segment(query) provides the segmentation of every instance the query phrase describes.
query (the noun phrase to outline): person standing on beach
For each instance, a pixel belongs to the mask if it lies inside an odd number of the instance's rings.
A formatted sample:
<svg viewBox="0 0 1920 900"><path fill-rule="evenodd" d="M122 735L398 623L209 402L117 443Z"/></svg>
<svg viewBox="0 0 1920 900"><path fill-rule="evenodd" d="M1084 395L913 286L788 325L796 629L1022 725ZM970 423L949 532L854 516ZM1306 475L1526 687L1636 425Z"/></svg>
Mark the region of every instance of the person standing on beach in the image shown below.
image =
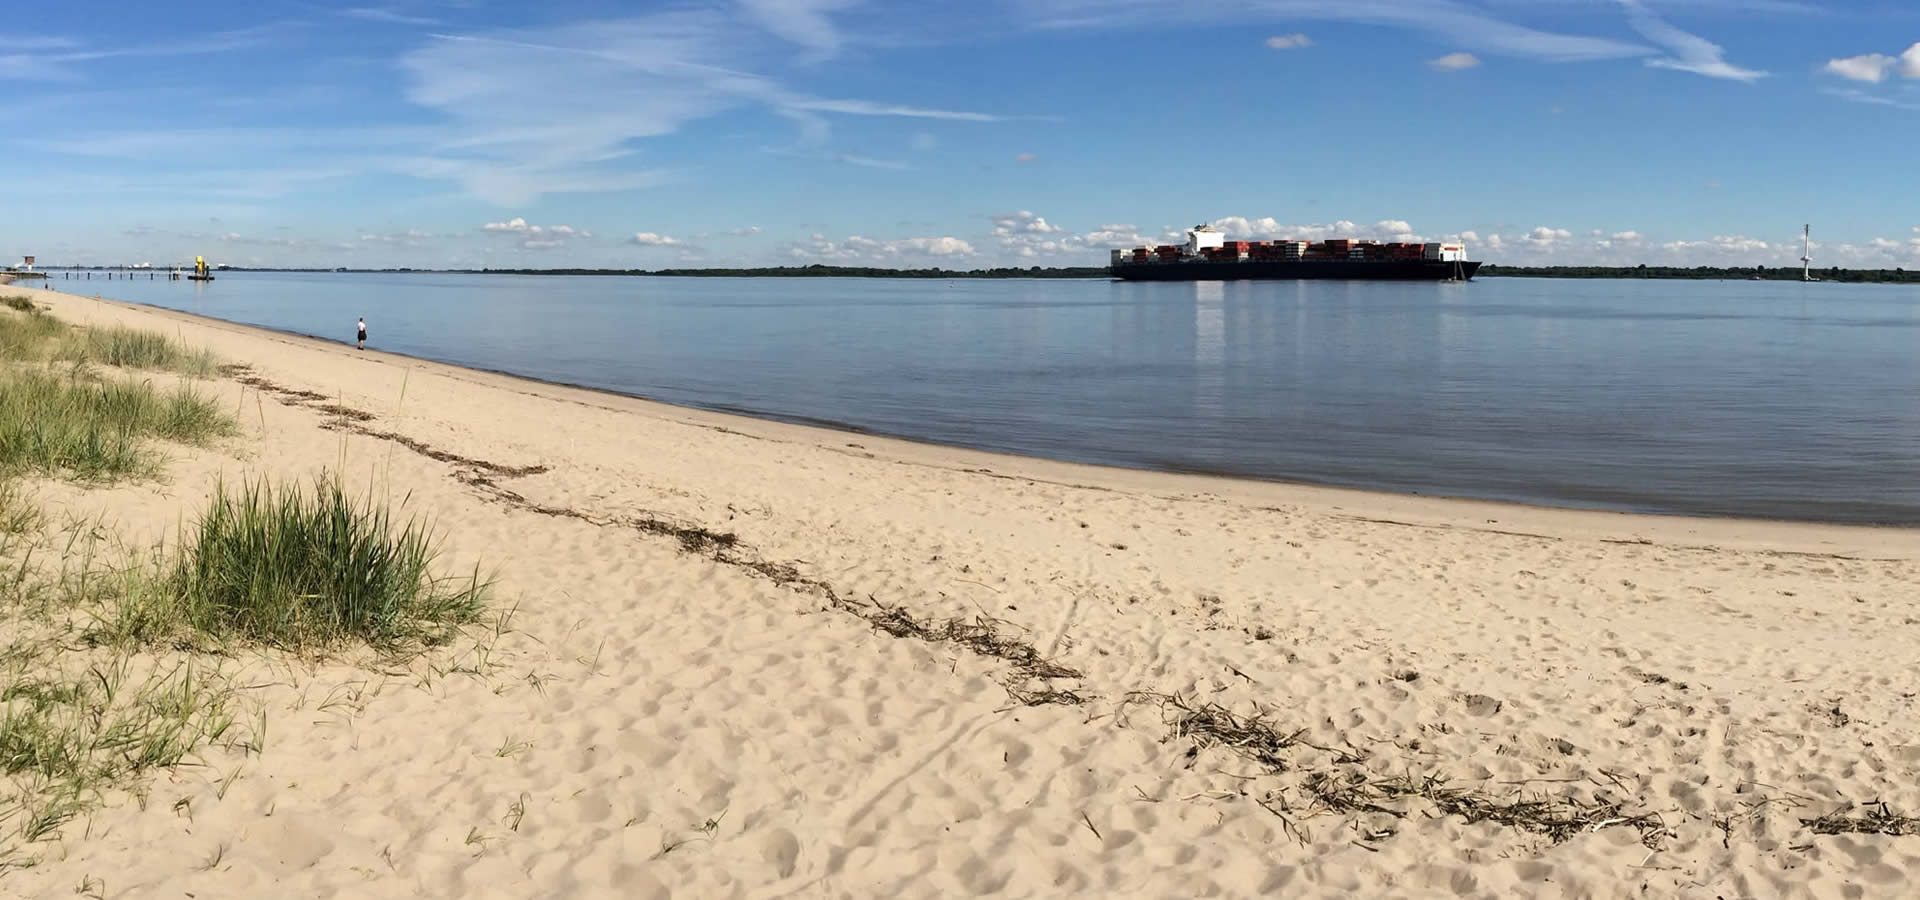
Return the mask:
<svg viewBox="0 0 1920 900"><path fill-rule="evenodd" d="M367 339L367 327L363 316L358 320L357 327L357 335L358 349L364 350Z"/></svg>

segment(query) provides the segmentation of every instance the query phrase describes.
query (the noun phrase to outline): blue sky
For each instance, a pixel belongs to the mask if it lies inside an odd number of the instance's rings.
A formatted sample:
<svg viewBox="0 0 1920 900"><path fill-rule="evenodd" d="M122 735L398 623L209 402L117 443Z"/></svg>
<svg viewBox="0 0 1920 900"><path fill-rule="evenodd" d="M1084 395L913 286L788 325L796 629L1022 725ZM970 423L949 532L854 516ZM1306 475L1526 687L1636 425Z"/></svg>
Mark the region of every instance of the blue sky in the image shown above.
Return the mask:
<svg viewBox="0 0 1920 900"><path fill-rule="evenodd" d="M367 7L272 0L159 4L116 1L11 6L0 32L0 259L34 252L45 262L166 264L199 255L241 265L664 267L689 264L1074 265L1202 221L1254 237L1465 238L1475 258L1512 263L1797 264L1801 223L1814 223L1817 265L1920 265L1920 4L1843 0L987 0L899 3L882 0L706 0L702 2L411 2Z"/></svg>

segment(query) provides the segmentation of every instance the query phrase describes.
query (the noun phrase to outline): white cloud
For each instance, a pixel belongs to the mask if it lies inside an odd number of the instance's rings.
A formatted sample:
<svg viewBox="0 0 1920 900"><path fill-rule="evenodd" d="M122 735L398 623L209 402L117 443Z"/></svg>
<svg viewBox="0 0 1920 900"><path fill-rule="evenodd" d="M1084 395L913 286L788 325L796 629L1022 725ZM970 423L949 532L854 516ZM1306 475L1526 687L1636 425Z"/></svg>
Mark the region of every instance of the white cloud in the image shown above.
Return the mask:
<svg viewBox="0 0 1920 900"><path fill-rule="evenodd" d="M1867 54L1853 57L1831 59L1822 69L1828 73L1853 80L1874 83L1878 83L1884 80L1896 62L1895 58L1880 54Z"/></svg>
<svg viewBox="0 0 1920 900"><path fill-rule="evenodd" d="M752 236L760 233L762 229L758 226L752 225L739 228L732 229L724 233L732 236Z"/></svg>
<svg viewBox="0 0 1920 900"><path fill-rule="evenodd" d="M1920 79L1920 42L1915 42L1897 57L1876 53L1829 60L1822 69L1827 73L1857 81L1872 83L1879 83L1896 74L1906 79Z"/></svg>
<svg viewBox="0 0 1920 900"><path fill-rule="evenodd" d="M1667 49L1671 55L1648 60L1646 65L1693 73L1714 78L1750 82L1767 76L1767 72L1741 68L1725 61L1723 47L1677 28L1656 16L1639 0L1619 0L1628 13L1630 24L1645 38Z"/></svg>
<svg viewBox="0 0 1920 900"><path fill-rule="evenodd" d="M1312 46L1312 41L1307 35L1299 33L1288 35L1280 35L1267 38L1264 44L1270 48L1279 50L1305 48Z"/></svg>
<svg viewBox="0 0 1920 900"><path fill-rule="evenodd" d="M458 35L435 34L430 43L401 57L408 82L406 99L436 113L438 136L390 165L415 176L456 180L469 192L502 205L518 206L546 193L628 190L658 183L671 173L637 170L630 161L638 152L637 140L673 134L692 123L753 106L797 122L802 146L822 146L831 134L825 114L919 118L982 123L1002 120L1001 116L862 99L813 97L756 71L793 71L791 43L821 55L834 52L843 42L827 15L847 4L831 0L754 0L738 5L690 5L622 19Z"/></svg>
<svg viewBox="0 0 1920 900"><path fill-rule="evenodd" d="M834 160L846 164L870 168L901 170L909 169L913 167L904 161L873 158L847 153L839 153L831 155Z"/></svg>
<svg viewBox="0 0 1920 900"><path fill-rule="evenodd" d="M786 244L785 253L793 259L882 264L928 263L932 261L974 256L978 253L969 242L952 236L924 237L884 240L855 235L836 242L816 232L808 240Z"/></svg>
<svg viewBox="0 0 1920 900"><path fill-rule="evenodd" d="M1006 121L1005 117L976 112L930 109L857 100L822 100L797 100L786 104L787 108L815 112L830 112L850 115L885 116L978 122L993 122Z"/></svg>
<svg viewBox="0 0 1920 900"><path fill-rule="evenodd" d="M1315 241L1341 237L1403 242L1421 240L1408 222L1401 220L1384 220L1366 226L1349 220L1340 220L1329 223L1307 224L1283 223L1273 217L1252 218L1232 216L1214 220L1209 225L1236 240L1298 240Z"/></svg>
<svg viewBox="0 0 1920 900"><path fill-rule="evenodd" d="M1681 240L1664 243L1661 247L1670 252L1696 254L1695 258L1703 258L1702 254L1714 257L1749 254L1771 249L1772 245L1767 241L1742 235L1717 235L1705 240L1691 241Z"/></svg>
<svg viewBox="0 0 1920 900"><path fill-rule="evenodd" d="M829 18L829 13L854 5L857 0L739 0L742 10L760 26L784 39L809 48L821 55L830 55L840 49L842 37Z"/></svg>
<svg viewBox="0 0 1920 900"><path fill-rule="evenodd" d="M518 246L525 249L550 249L564 245L569 240L591 238L591 232L564 224L548 226L531 224L521 217L514 217L505 221L484 223L479 229L484 232L519 236Z"/></svg>
<svg viewBox="0 0 1920 900"><path fill-rule="evenodd" d="M1638 231L1626 231L1616 232L1611 235L1611 240L1617 242L1629 243L1643 241L1643 237Z"/></svg>
<svg viewBox="0 0 1920 900"><path fill-rule="evenodd" d="M419 246L421 241L437 238L434 233L413 229L409 229L403 232L383 233L359 233L358 240L363 243L372 243L395 244L412 247Z"/></svg>
<svg viewBox="0 0 1920 900"><path fill-rule="evenodd" d="M1552 250L1559 247L1572 238L1570 230L1540 226L1517 239L1524 244L1537 250Z"/></svg>
<svg viewBox="0 0 1920 900"><path fill-rule="evenodd" d="M1443 71L1458 71L1473 68L1481 65L1481 61L1471 53L1457 52L1440 57L1429 62L1432 68Z"/></svg>
<svg viewBox="0 0 1920 900"><path fill-rule="evenodd" d="M681 241L673 237L650 232L637 232L632 237L629 242L641 246L663 247L681 245Z"/></svg>
<svg viewBox="0 0 1920 900"><path fill-rule="evenodd" d="M1051 225L1043 218L1029 211L1022 210L1011 214L993 216L995 235L1006 236L1020 234L1047 234L1058 233L1065 230L1057 226Z"/></svg>
<svg viewBox="0 0 1920 900"><path fill-rule="evenodd" d="M1026 163L1031 162L1037 159L1036 154L1029 152L1023 152L1018 154L1014 158L1017 163Z"/></svg>
<svg viewBox="0 0 1920 900"><path fill-rule="evenodd" d="M1039 28L1110 28L1129 27L1166 28L1170 22L1243 24L1263 20L1317 20L1400 27L1426 32L1457 44L1509 56L1566 62L1630 58L1651 54L1652 50L1642 45L1605 38L1549 32L1512 24L1453 0L1269 0L1260 4L1204 3L1171 6L1163 0L1027 0L1024 4Z"/></svg>
<svg viewBox="0 0 1920 900"><path fill-rule="evenodd" d="M387 8L350 8L336 11L337 15L369 21L393 24L424 26L441 24L437 19L406 14Z"/></svg>

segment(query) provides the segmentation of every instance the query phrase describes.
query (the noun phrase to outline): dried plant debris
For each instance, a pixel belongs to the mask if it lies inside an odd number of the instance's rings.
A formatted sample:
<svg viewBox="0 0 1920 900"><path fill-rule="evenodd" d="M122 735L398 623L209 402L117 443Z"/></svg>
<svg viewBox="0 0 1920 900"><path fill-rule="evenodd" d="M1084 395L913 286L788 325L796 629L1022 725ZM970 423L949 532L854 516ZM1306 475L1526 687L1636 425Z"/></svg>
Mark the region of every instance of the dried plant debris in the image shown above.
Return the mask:
<svg viewBox="0 0 1920 900"><path fill-rule="evenodd" d="M1641 671L1629 668L1628 673L1644 683L1658 685L1670 685L1679 690L1686 690L1690 687L1687 683L1675 680L1658 673Z"/></svg>
<svg viewBox="0 0 1920 900"><path fill-rule="evenodd" d="M1557 844L1585 831L1622 826L1638 830L1641 843L1652 848L1671 832L1656 814L1630 810L1626 801L1612 798L1603 790L1593 796L1501 795L1477 788L1453 788L1437 775L1383 776L1364 767L1366 755L1357 749L1324 747L1305 740L1306 728L1289 731L1275 727L1264 713L1240 715L1218 704L1199 702L1175 695L1138 692L1128 695L1127 703L1157 703L1173 738L1192 739L1189 759L1200 749L1222 748L1265 769L1267 774L1293 773L1297 778L1289 786L1268 793L1258 802L1276 815L1367 814L1405 818L1423 807L1437 815L1461 817L1470 823L1489 822L1543 836ZM1298 758L1300 747L1316 752Z"/></svg>
<svg viewBox="0 0 1920 900"><path fill-rule="evenodd" d="M1861 814L1849 815L1852 806L1813 819L1802 819L1801 822L1817 834L1827 835L1846 834L1876 834L1892 836L1920 835L1920 818L1893 812L1884 801L1877 801L1866 806Z"/></svg>
<svg viewBox="0 0 1920 900"><path fill-rule="evenodd" d="M369 428L338 418L329 427L399 444L425 457L457 466L456 479L478 490L487 499L517 509L557 518L570 518L600 527L626 528L649 535L673 538L687 552L758 575L780 585L822 596L832 608L860 617L889 636L956 645L980 656L1004 660L1014 667L1002 685L1016 702L1027 706L1083 704L1090 695L1054 687L1049 680L1081 678L1078 671L1047 658L1005 621L984 616L941 620L917 618L903 606L890 605L869 596L865 602L843 595L825 582L803 576L794 565L761 559L747 548L735 533L714 530L655 514L598 516L570 508L537 503L499 484L495 478L516 478L548 472L546 466L508 466L446 452L401 434Z"/></svg>
<svg viewBox="0 0 1920 900"><path fill-rule="evenodd" d="M1284 733L1273 728L1262 714L1241 716L1216 703L1197 703L1183 696L1145 692L1134 692L1127 695L1126 703L1152 703L1159 706L1164 721L1171 729L1170 737L1192 739L1198 748L1221 747L1264 766L1272 773L1289 769L1286 751L1302 742L1305 729Z"/></svg>

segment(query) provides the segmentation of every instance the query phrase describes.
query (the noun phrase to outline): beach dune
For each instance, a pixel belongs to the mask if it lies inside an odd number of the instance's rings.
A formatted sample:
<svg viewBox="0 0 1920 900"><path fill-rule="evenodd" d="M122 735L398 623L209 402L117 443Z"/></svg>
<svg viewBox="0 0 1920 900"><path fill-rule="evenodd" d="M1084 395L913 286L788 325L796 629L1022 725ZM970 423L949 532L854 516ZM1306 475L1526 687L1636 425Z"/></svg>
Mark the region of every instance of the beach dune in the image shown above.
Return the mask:
<svg viewBox="0 0 1920 900"><path fill-rule="evenodd" d="M13 286L68 322L158 329L240 366L200 385L238 415L243 435L208 451L172 448L164 480L98 489L34 482L41 506L103 521L131 548L172 540L222 481L309 479L326 472L435 523L449 571L489 571L508 619L405 666L358 653L311 664L242 650L226 663L271 734L258 754L216 750L35 846L38 865L0 874L0 893L63 897L97 880L104 896L897 897L960 896L1908 897L1920 872L1920 836L1857 832L1920 813L1920 545L1915 530L1621 515L1130 471L1015 458L720 415L484 373L166 311Z"/></svg>

